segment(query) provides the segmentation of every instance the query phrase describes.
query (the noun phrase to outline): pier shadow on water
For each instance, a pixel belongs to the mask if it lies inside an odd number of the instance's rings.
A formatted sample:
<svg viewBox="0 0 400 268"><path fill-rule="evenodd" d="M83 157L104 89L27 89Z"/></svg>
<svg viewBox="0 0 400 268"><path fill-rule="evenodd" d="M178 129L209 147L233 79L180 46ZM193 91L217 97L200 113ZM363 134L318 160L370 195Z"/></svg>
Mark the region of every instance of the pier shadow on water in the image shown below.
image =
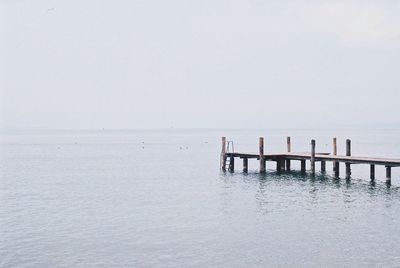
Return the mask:
<svg viewBox="0 0 400 268"><path fill-rule="evenodd" d="M354 229L358 221L375 222L374 217L382 218L391 218L400 205L400 194L399 187L386 185L386 183L380 181L370 182L366 180L352 178L348 180L321 174L314 176L295 171L283 172L268 171L264 174L256 173L222 173L218 181L221 209L222 213L230 217L234 217L238 214L248 214L250 218L259 216L263 219L261 224L266 224L264 220L281 223L287 225L298 222L322 225L330 224L341 226L345 223L351 221Z"/></svg>
<svg viewBox="0 0 400 268"><path fill-rule="evenodd" d="M304 173L299 171L289 171L279 172L271 170L268 170L264 173L231 173L227 172L220 175L220 179L224 184L239 183L257 185L261 188L270 187L280 187L280 191L284 196L285 192L285 188L287 188L291 191L293 191L292 187L309 188L310 192L325 191L341 191L347 194L378 196L389 198L394 198L400 200L400 187L396 185L392 185L385 182L375 180L371 181L366 178L358 178L350 177L350 179L332 176L328 174L317 173L315 176L308 173Z"/></svg>

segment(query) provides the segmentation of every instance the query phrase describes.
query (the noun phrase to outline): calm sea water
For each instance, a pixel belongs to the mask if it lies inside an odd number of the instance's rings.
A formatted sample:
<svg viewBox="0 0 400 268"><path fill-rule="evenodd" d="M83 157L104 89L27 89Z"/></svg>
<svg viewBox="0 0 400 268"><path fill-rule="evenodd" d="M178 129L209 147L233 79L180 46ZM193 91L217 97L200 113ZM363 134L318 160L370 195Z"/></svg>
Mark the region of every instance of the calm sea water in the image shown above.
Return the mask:
<svg viewBox="0 0 400 268"><path fill-rule="evenodd" d="M363 155L400 157L400 130L345 130L170 130L148 131L68 131L6 132L1 135L0 176L0 267L272 267L400 267L400 168L393 170L392 186L388 187L384 182L384 168L376 167L377 180L374 185L369 182L369 167L364 165L354 166L351 182L326 176L302 176L296 171L279 175L274 172L275 164L267 163L269 170L265 175L257 174L257 161L250 161L250 171L247 175L240 173L241 163L237 163L237 174L220 174L219 169L220 136L224 135L233 140L237 151L257 152L258 136L266 136L266 151L284 151L287 134L292 136L293 151L309 151L311 138L317 139L317 151L331 152L331 138L336 135L339 140L339 153L344 153L346 137L353 139L353 155ZM292 162L293 169L299 169L299 163ZM328 172L332 169L328 162Z"/></svg>

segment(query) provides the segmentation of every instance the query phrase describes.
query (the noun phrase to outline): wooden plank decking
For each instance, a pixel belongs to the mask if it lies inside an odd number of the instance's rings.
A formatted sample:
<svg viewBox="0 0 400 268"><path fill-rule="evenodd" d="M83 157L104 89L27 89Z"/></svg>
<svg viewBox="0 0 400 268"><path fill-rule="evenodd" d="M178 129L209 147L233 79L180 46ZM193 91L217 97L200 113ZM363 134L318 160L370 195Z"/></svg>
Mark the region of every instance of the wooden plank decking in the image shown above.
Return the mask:
<svg viewBox="0 0 400 268"><path fill-rule="evenodd" d="M315 161L332 161L348 163L353 164L368 164L381 165L395 167L400 167L400 159L391 158L369 157L355 156L351 156L331 155L327 153L315 153ZM311 160L311 153L301 152L295 152L291 153L268 153L263 155L265 161L276 161L280 159L295 160ZM226 153L227 157L245 158L250 159L255 159L259 160L260 156L259 154L251 153Z"/></svg>

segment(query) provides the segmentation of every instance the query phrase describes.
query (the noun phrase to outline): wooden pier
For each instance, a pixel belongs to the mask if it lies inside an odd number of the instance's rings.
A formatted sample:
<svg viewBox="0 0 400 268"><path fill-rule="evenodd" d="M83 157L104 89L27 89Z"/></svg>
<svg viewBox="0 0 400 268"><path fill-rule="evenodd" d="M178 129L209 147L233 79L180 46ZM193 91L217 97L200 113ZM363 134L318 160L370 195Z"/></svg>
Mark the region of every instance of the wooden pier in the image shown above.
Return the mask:
<svg viewBox="0 0 400 268"><path fill-rule="evenodd" d="M366 164L370 166L370 179L375 181L375 165L381 165L386 167L386 181L389 185L391 182L391 169L394 167L400 167L400 159L357 156L352 156L351 151L351 140L346 140L346 155L337 155L337 139L333 137L333 148L332 153L316 152L316 141L311 139L311 145L310 152L292 152L291 138L287 136L287 151L280 153L264 153L264 137L259 138L259 153L240 153L227 149L227 141L225 137L222 137L221 161L220 165L223 172L229 171L230 172L234 172L235 168L235 159L241 159L243 162L243 172L248 173L248 159L255 159L259 161L259 173L266 173L266 161L272 161L276 162L276 167L277 171L291 171L291 161L300 161L301 165L301 172L306 173L306 161L310 161L310 171L311 175L316 175L316 162L320 162L321 170L322 174L326 173L326 162L332 162L334 176L339 177L340 163L345 163L345 169L346 179L351 179L351 165L358 164Z"/></svg>

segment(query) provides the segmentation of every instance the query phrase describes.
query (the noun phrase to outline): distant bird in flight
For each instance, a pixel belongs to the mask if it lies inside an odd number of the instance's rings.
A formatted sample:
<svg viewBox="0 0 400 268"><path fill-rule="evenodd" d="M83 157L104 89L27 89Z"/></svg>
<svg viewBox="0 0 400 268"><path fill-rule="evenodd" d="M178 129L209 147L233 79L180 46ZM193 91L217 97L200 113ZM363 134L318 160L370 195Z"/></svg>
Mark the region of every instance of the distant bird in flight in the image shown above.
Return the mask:
<svg viewBox="0 0 400 268"><path fill-rule="evenodd" d="M54 6L53 8L49 8L45 11L45 15L46 14L51 11L54 11L55 10Z"/></svg>

